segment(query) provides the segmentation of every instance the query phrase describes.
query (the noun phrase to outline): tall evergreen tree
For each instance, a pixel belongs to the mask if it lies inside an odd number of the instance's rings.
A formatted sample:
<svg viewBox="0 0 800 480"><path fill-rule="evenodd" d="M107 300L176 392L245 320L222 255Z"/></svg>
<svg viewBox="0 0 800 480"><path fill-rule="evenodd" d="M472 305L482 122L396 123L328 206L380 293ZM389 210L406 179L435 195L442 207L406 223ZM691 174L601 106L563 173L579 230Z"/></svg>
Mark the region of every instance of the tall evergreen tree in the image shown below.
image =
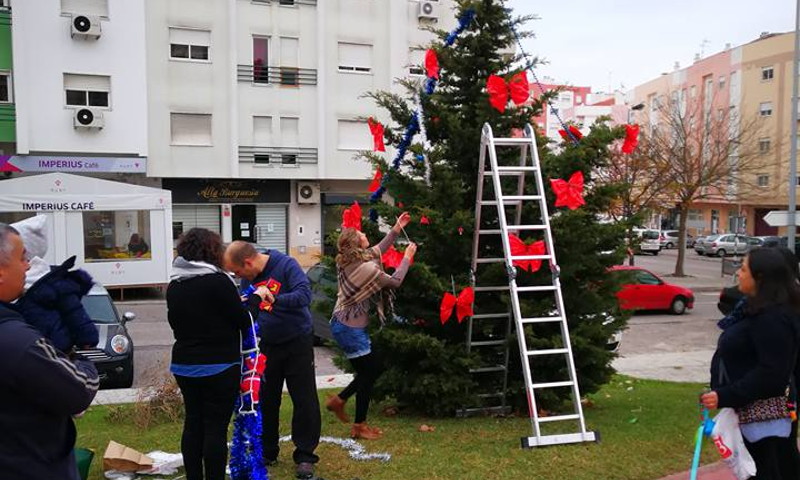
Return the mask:
<svg viewBox="0 0 800 480"><path fill-rule="evenodd" d="M444 324L439 321L439 307L443 292L469 287L481 127L488 122L497 137L509 137L540 113L547 95L520 106L509 106L503 114L491 106L485 89L488 76L492 74L507 78L531 65L523 65L512 53L517 31L522 38L531 34L520 31L529 18L514 16L503 0L456 0L458 17L473 8L476 17L448 48L444 44L449 32L436 31L439 40L430 47L436 51L441 70L440 79L432 95L420 95L429 148L419 143L418 135L396 171L385 157L369 151L361 155L384 173L387 194L382 201L369 206L389 225L404 210L410 211L415 219L406 230L410 239L420 245L416 259L394 303L396 318L377 334L374 341L385 357L387 369L376 385L375 396L392 398L430 414L449 414L461 407L475 405L476 379L468 373L469 368L487 360L466 350L466 322L458 323L455 318ZM604 347L610 334L625 323L624 316L617 310L613 284L606 281L606 268L622 259L624 226L599 223L598 217L608 209L617 191L613 184L592 188L592 174L607 163L609 143L623 136L623 131L600 124L578 144L548 145L544 137L538 137L545 184L548 178L568 178L573 172L582 171L587 183L586 206L574 211L551 208L552 226L580 385L583 393L595 391L610 378L613 354ZM412 119L416 98L424 88L418 81L406 80L407 96L386 92L374 92L369 94L389 115L391 120L383 118L387 143L397 146ZM511 359L512 371L509 378L517 405L526 404L514 339ZM527 332L529 345L541 348L560 341L556 331ZM508 283L504 267L498 267L478 274L499 284ZM520 274L541 282L551 274L544 267L540 272ZM376 225L368 222L365 230L374 242L380 234ZM544 364L547 369L566 378L563 364ZM523 307L531 311L552 308L527 302ZM431 166L430 185L425 182L425 157ZM529 190L535 186L531 175L525 188ZM549 206L554 202L551 191L547 193Z"/></svg>

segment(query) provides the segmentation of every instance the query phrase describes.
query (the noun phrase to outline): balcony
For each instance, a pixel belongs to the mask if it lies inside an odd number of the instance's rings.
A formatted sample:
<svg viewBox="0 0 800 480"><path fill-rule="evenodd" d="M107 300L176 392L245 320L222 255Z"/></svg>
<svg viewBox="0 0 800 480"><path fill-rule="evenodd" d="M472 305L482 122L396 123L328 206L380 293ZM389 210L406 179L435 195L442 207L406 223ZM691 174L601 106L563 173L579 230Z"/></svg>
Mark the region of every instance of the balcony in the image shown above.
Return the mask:
<svg viewBox="0 0 800 480"><path fill-rule="evenodd" d="M317 85L317 70L292 67L260 66L261 65L240 65L237 66L237 77L239 82L249 82L254 84L275 85L294 87L298 87L302 85Z"/></svg>
<svg viewBox="0 0 800 480"><path fill-rule="evenodd" d="M252 163L256 165L291 167L298 167L302 165L314 165L318 163L318 148L290 147L270 147L248 146L239 146L239 158L241 163Z"/></svg>

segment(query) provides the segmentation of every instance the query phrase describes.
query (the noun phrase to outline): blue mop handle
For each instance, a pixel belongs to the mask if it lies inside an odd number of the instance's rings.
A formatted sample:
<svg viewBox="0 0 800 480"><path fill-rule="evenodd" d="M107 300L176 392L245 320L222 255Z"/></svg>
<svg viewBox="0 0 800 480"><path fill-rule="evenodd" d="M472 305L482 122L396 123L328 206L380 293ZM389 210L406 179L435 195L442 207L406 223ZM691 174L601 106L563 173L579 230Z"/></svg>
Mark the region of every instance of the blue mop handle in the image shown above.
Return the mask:
<svg viewBox="0 0 800 480"><path fill-rule="evenodd" d="M702 408L703 420L698 428L694 453L690 476L690 480L697 480L697 477L699 466L702 447L702 439L704 435L710 435L713 428L714 422L709 417L709 412L707 408Z"/></svg>

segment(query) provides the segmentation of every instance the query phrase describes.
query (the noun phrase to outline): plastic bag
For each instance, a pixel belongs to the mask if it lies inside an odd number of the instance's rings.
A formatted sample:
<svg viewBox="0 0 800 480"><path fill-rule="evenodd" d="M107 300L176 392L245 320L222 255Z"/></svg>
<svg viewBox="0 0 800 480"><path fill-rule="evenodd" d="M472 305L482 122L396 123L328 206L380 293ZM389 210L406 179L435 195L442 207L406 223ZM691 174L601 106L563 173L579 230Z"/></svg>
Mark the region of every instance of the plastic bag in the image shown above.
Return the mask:
<svg viewBox="0 0 800 480"><path fill-rule="evenodd" d="M722 457L724 462L731 470L738 480L746 480L756 475L756 466L749 452L745 446L739 426L738 416L732 408L723 408L714 419L715 425L711 437L714 443Z"/></svg>

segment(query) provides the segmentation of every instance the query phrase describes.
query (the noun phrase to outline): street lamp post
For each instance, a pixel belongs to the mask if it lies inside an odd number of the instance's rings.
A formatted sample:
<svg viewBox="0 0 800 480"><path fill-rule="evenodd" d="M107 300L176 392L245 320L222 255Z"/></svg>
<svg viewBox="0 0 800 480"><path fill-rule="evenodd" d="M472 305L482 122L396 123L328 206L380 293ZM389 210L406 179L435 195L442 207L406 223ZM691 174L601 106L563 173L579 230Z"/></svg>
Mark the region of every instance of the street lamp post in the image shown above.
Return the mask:
<svg viewBox="0 0 800 480"><path fill-rule="evenodd" d="M633 121L634 111L639 111L643 109L645 104L641 102L630 107L628 111L628 115L627 123L632 125ZM633 266L635 262L634 257L634 252L631 246L633 239L632 231L629 225L628 238L628 247L631 253L629 255L629 265ZM625 163L625 181L628 186L627 188L632 188L633 180L629 178L628 159ZM632 205L626 205L626 219L629 220L632 215ZM628 197L630 201L630 196L628 196Z"/></svg>
<svg viewBox="0 0 800 480"><path fill-rule="evenodd" d="M800 46L800 0L798 0L796 7L795 44L792 75L793 80L792 111L791 148L789 171L788 212L787 233L788 247L793 250L795 249L796 224L796 200L797 178L797 163L798 107L798 78Z"/></svg>

